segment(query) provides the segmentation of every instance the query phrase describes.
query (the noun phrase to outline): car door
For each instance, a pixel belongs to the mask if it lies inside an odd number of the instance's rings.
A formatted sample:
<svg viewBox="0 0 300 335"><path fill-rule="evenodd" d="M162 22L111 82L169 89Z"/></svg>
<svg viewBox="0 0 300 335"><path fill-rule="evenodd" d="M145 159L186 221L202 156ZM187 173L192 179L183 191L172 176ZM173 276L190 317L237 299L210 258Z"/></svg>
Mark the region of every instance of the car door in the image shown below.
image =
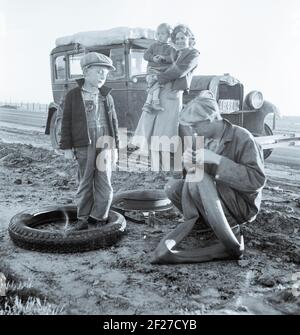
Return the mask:
<svg viewBox="0 0 300 335"><path fill-rule="evenodd" d="M67 81L67 57L66 52L58 52L60 53L55 53L51 55L52 69L52 86L53 98L55 102L55 103L59 105L62 101L64 97L65 93L65 89Z"/></svg>
<svg viewBox="0 0 300 335"><path fill-rule="evenodd" d="M142 108L146 100L147 96L147 84L146 80L147 72L147 67L148 63L144 59L145 49L139 48L133 46L130 50L128 59L129 61L129 69L128 92L128 104L129 108L127 116L130 131L134 131L136 129L137 125L142 113Z"/></svg>
<svg viewBox="0 0 300 335"><path fill-rule="evenodd" d="M124 128L128 128L128 97L127 93L128 79L128 65L126 59L125 46L124 45L120 46L111 48L108 55L112 60L116 70L109 72L107 79L106 86L112 88L111 94L114 99L115 108L117 113L119 123L119 127ZM101 50L98 51L101 52Z"/></svg>
<svg viewBox="0 0 300 335"><path fill-rule="evenodd" d="M83 78L83 74L80 63L81 58L85 55L85 54L84 50L79 49L75 49L73 50L68 52L67 55L67 71L68 79L66 85L66 90L69 91L77 86L77 84L76 80Z"/></svg>

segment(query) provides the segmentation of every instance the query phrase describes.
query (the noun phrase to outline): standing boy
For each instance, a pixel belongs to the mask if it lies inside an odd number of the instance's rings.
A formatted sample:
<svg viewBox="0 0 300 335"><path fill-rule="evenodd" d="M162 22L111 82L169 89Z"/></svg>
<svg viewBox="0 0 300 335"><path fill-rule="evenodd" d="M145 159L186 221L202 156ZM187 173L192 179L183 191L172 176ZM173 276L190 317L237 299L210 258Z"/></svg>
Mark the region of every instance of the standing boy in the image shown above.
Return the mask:
<svg viewBox="0 0 300 335"><path fill-rule="evenodd" d="M92 223L96 225L102 225L107 223L113 195L113 190L111 184L112 165L116 162L116 150L119 146L118 133L118 122L114 106L113 99L110 94L110 89L104 86L109 71L115 70L111 59L105 55L94 52L85 55L81 60L81 66L83 71L84 79L78 80L78 87L70 91L66 96L62 123L60 148L64 150L66 159L76 159L78 163L79 181L79 185L77 193L77 214L78 220L71 230L83 230L88 229L88 223ZM113 144L114 150L108 150L103 148L99 148L99 140L105 136L108 136L113 139ZM101 164L101 168L97 165L99 155L105 156L105 164Z"/></svg>

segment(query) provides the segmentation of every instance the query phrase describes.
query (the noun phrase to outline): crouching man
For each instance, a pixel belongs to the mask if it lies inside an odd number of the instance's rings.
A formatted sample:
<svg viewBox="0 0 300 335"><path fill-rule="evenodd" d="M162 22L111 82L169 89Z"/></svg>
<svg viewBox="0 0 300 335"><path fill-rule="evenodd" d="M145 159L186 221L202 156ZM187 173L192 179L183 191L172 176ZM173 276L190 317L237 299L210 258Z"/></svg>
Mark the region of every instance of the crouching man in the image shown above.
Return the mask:
<svg viewBox="0 0 300 335"><path fill-rule="evenodd" d="M233 125L221 117L217 102L208 94L202 94L188 104L180 116L181 131L186 135L204 136L204 148L200 155L197 151L196 165L192 163L195 158L195 148L191 147L184 153L184 164L187 174L185 180L175 180L168 183L165 190L168 196L175 206L183 213L185 221L163 239L154 253L152 263L156 264L177 263L192 263L226 259L238 259L243 255L244 249L243 237L239 225L255 220L260 208L262 192L266 179L264 171L263 153L253 137L247 130ZM213 230L217 238L214 242L207 244L201 248L192 250L175 250L180 243L199 223L206 225ZM195 172L195 165L196 170L202 167L202 178L198 180L192 177Z"/></svg>
<svg viewBox="0 0 300 335"><path fill-rule="evenodd" d="M77 213L78 221L72 226L70 230L83 230L88 229L88 223L96 225L102 225L107 223L113 195L113 191L111 183L112 168L117 159L117 150L119 145L118 134L118 123L113 100L110 94L110 89L104 86L109 71L115 70L111 59L99 53L93 52L85 55L81 60L81 65L85 79L78 80L78 87L70 91L66 96L64 107L62 122L60 148L64 150L66 159L76 159L78 163L79 188L76 195L77 205ZM109 148L104 148L103 138L109 138L113 140Z"/></svg>

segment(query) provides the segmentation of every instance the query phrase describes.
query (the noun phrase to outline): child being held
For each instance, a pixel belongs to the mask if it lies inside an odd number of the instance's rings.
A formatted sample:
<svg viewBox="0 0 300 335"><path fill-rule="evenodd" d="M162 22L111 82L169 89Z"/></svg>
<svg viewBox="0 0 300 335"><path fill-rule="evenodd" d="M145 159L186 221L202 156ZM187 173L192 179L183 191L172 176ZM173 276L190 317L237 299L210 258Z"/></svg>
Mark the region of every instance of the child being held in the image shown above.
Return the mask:
<svg viewBox="0 0 300 335"><path fill-rule="evenodd" d="M172 30L171 25L164 23L159 25L156 32L157 37L157 41L151 45L144 55L144 59L148 62L148 73L147 77L148 89L148 94L146 102L143 107L143 111L150 113L154 111L162 111L163 109L160 104L160 98L159 98L161 86L156 79L156 75L167 70L170 65L176 60L176 56L177 52L175 48L171 46L168 42L171 36Z"/></svg>

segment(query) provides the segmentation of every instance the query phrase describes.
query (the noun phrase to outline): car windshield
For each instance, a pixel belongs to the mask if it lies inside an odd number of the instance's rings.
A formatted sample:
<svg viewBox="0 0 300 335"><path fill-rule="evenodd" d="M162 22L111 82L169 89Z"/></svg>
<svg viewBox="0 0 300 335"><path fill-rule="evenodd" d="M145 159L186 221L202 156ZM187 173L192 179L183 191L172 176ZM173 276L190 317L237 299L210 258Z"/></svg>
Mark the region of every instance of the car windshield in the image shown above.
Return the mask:
<svg viewBox="0 0 300 335"><path fill-rule="evenodd" d="M147 65L148 65L147 61L144 60L144 54L145 50L139 49L132 49L130 52L130 77L132 77L140 75L146 75L147 73Z"/></svg>
<svg viewBox="0 0 300 335"><path fill-rule="evenodd" d="M83 56L84 56L84 53L80 53L82 54L69 55L69 65L70 75L70 79L74 79L83 77L83 73L80 65L80 61Z"/></svg>
<svg viewBox="0 0 300 335"><path fill-rule="evenodd" d="M109 72L107 79L110 80L120 80L125 79L125 62L124 47L120 48L111 49L109 57L111 58L116 69L117 70L113 71Z"/></svg>
<svg viewBox="0 0 300 335"><path fill-rule="evenodd" d="M56 57L55 62L55 67L54 65L55 73L55 79L58 80L65 80L66 78L66 73L65 68L66 70L65 56L63 55Z"/></svg>

